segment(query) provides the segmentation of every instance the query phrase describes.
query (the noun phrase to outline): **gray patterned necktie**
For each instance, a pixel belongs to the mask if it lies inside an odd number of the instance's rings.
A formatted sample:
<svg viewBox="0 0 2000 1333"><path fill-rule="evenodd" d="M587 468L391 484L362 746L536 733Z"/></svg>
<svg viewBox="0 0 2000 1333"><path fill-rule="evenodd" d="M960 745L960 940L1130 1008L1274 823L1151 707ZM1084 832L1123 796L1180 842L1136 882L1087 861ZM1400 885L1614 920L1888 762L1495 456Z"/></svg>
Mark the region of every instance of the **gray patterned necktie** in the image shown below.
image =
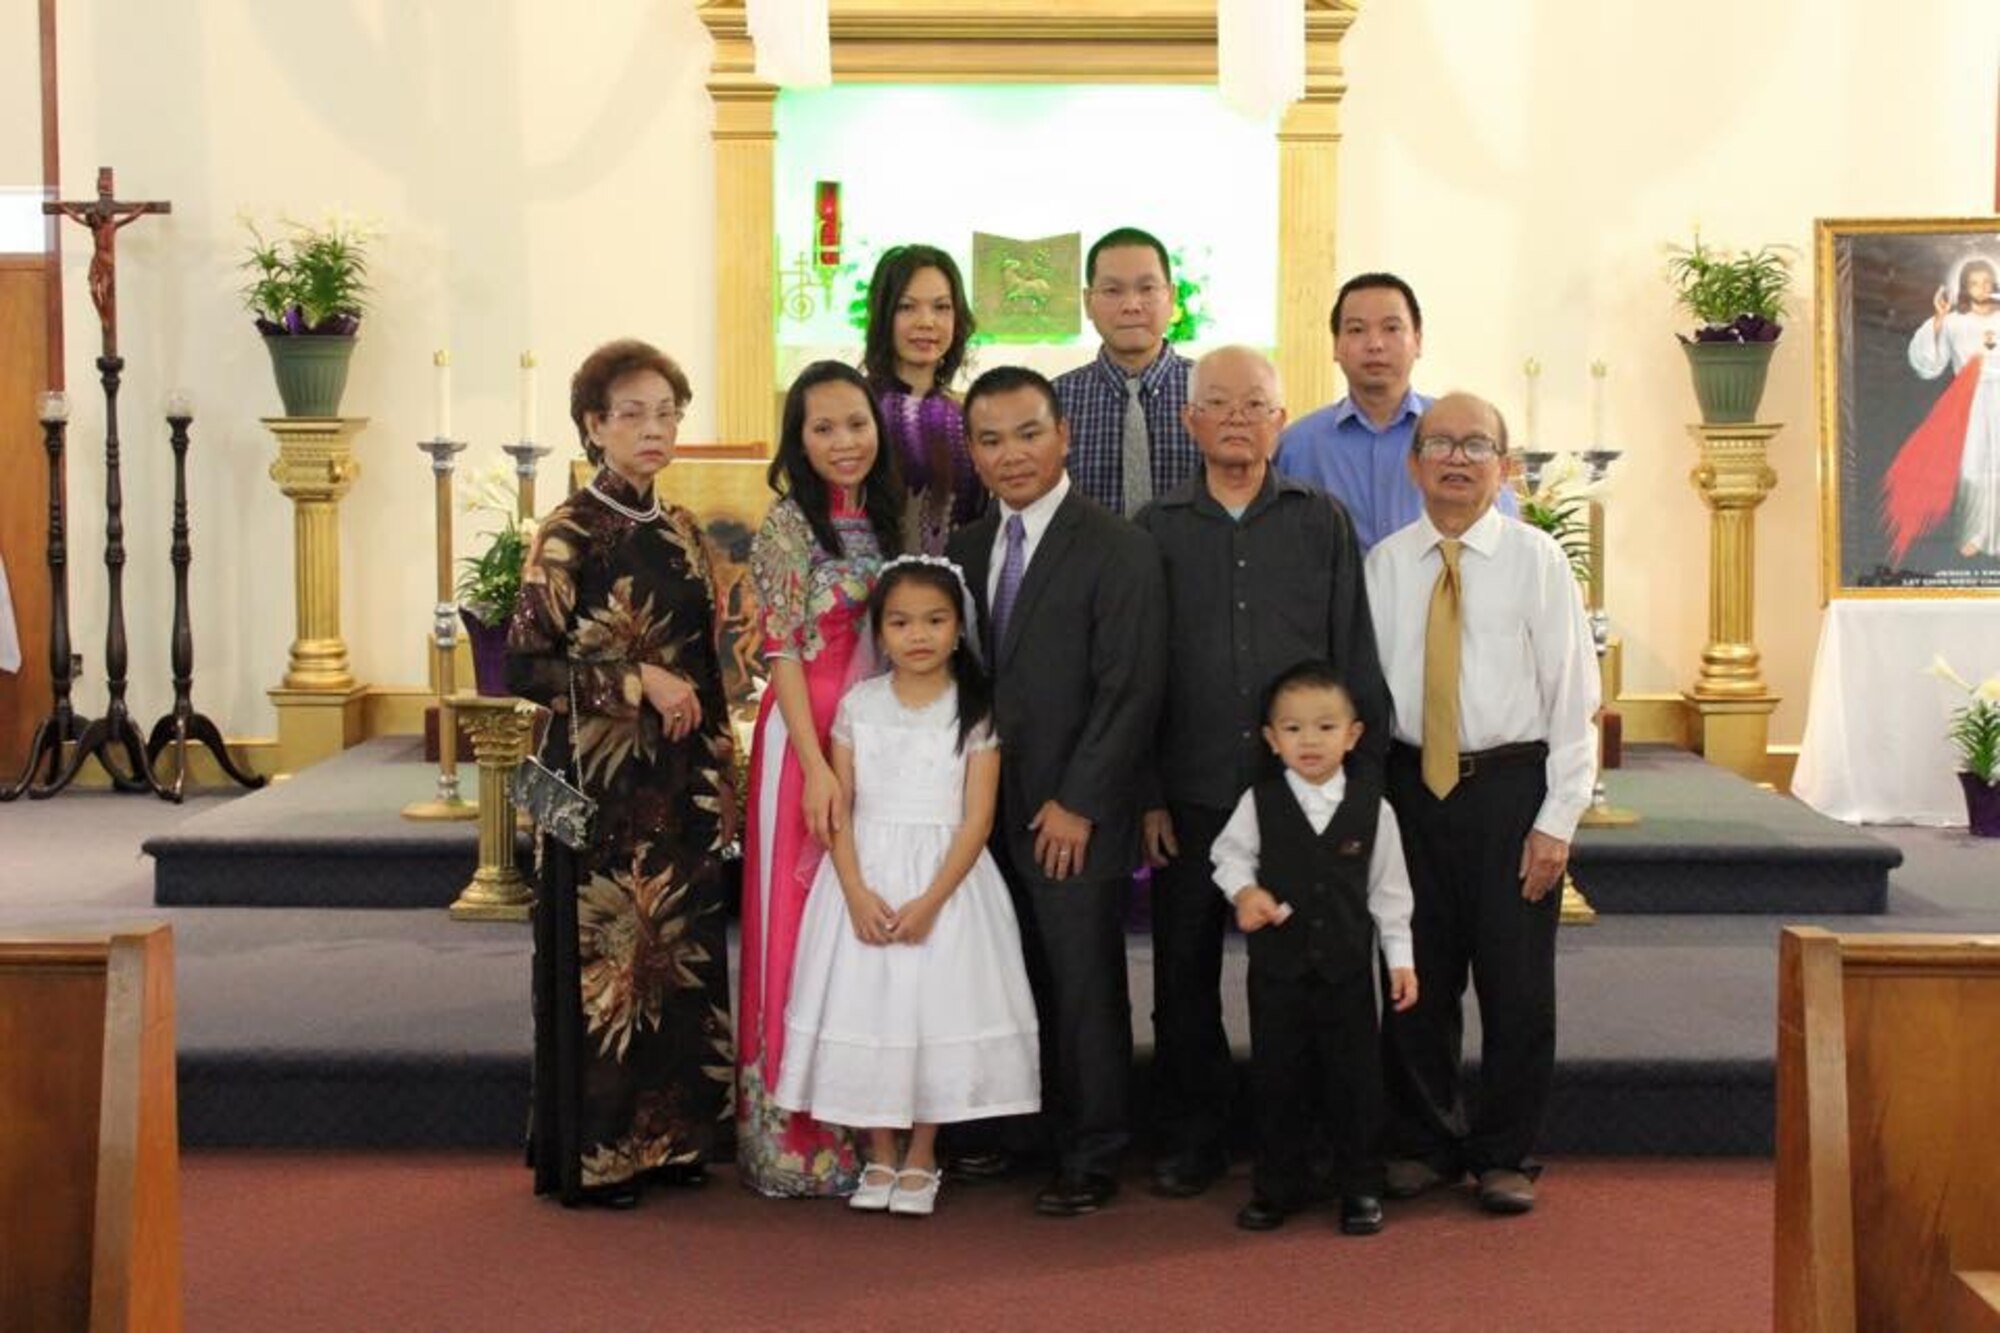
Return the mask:
<svg viewBox="0 0 2000 1333"><path fill-rule="evenodd" d="M1132 517L1153 498L1148 427L1141 397L1143 382L1139 377L1129 377L1126 381L1128 400L1124 418L1122 442L1123 515Z"/></svg>

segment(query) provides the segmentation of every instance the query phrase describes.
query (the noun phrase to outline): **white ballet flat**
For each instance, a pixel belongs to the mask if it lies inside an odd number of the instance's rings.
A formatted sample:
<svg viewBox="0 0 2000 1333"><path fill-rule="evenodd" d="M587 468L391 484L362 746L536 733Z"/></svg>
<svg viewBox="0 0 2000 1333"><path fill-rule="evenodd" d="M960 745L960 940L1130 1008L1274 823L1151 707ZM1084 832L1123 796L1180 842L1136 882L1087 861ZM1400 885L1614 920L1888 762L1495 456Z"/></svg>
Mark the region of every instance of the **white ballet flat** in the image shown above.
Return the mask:
<svg viewBox="0 0 2000 1333"><path fill-rule="evenodd" d="M897 1215L912 1216L928 1216L933 1213L941 1179L941 1171L905 1168L895 1173L893 1191L888 1204L889 1211ZM921 1183L915 1188L908 1187L904 1182L912 1178Z"/></svg>
<svg viewBox="0 0 2000 1333"><path fill-rule="evenodd" d="M898 1179L898 1172L887 1164L869 1163L864 1166L857 1189L849 1198L849 1207L864 1211L885 1211L891 1207Z"/></svg>

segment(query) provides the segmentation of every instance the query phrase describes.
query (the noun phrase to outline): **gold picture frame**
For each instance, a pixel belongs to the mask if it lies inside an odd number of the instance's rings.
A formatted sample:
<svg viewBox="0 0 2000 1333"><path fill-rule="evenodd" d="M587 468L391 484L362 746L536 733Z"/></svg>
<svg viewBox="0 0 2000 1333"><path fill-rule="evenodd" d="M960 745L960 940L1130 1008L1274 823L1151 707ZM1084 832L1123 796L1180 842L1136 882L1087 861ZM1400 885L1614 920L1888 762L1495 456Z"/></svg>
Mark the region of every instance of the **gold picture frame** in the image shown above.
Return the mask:
<svg viewBox="0 0 2000 1333"><path fill-rule="evenodd" d="M2000 413L2000 392L1977 397L1976 375L1953 347L1989 318L1976 304L1961 312L1963 271L1982 258L2000 278L2000 217L1818 219L1815 232L1816 322L1820 448L1822 598L2000 596L2000 512L1984 523L1960 482L1966 413ZM1935 342L1919 357L1913 343L1927 325ZM2000 358L2000 329L1993 348L1980 355ZM1941 292L1949 312L1941 318L1935 306ZM1953 312L1974 318L1942 323ZM1954 432L1960 452L1950 451Z"/></svg>

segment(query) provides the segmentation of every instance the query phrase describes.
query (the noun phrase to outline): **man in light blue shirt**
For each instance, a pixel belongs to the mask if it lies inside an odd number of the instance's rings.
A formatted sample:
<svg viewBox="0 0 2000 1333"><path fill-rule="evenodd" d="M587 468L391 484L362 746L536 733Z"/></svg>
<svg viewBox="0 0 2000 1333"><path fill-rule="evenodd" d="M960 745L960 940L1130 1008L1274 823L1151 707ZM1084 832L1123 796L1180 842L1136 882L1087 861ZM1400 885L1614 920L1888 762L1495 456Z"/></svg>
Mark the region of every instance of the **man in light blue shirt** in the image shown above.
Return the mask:
<svg viewBox="0 0 2000 1333"><path fill-rule="evenodd" d="M1336 360L1346 380L1349 396L1298 419L1282 433L1276 463L1279 472L1325 489L1349 510L1363 554L1379 540L1415 520L1423 511L1422 497L1407 472L1415 423L1434 400L1411 389L1411 371L1422 350L1422 310L1413 289L1396 274L1376 272L1357 275L1342 285L1331 314ZM1519 511L1510 488L1503 487L1498 507L1511 516Z"/></svg>

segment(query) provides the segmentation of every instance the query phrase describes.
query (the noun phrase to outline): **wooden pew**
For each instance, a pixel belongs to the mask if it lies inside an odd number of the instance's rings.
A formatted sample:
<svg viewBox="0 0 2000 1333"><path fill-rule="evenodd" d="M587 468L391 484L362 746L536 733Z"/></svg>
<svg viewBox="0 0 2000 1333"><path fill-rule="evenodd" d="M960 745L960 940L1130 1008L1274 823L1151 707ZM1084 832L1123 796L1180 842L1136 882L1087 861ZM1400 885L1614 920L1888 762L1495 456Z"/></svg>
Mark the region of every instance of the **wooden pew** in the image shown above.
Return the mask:
<svg viewBox="0 0 2000 1333"><path fill-rule="evenodd" d="M0 1328L12 1333L89 1329L93 1333L178 1333L182 1323L171 930L160 924L104 937L0 938Z"/></svg>
<svg viewBox="0 0 2000 1333"><path fill-rule="evenodd" d="M1814 928L1786 928L1781 939L1777 1079L1776 1328L1782 1333L1850 1333L1854 1330L1993 1329L2000 1322L1979 1312L1998 1291L1991 1274L2000 1266L2000 1004L2000 937L1834 934Z"/></svg>

